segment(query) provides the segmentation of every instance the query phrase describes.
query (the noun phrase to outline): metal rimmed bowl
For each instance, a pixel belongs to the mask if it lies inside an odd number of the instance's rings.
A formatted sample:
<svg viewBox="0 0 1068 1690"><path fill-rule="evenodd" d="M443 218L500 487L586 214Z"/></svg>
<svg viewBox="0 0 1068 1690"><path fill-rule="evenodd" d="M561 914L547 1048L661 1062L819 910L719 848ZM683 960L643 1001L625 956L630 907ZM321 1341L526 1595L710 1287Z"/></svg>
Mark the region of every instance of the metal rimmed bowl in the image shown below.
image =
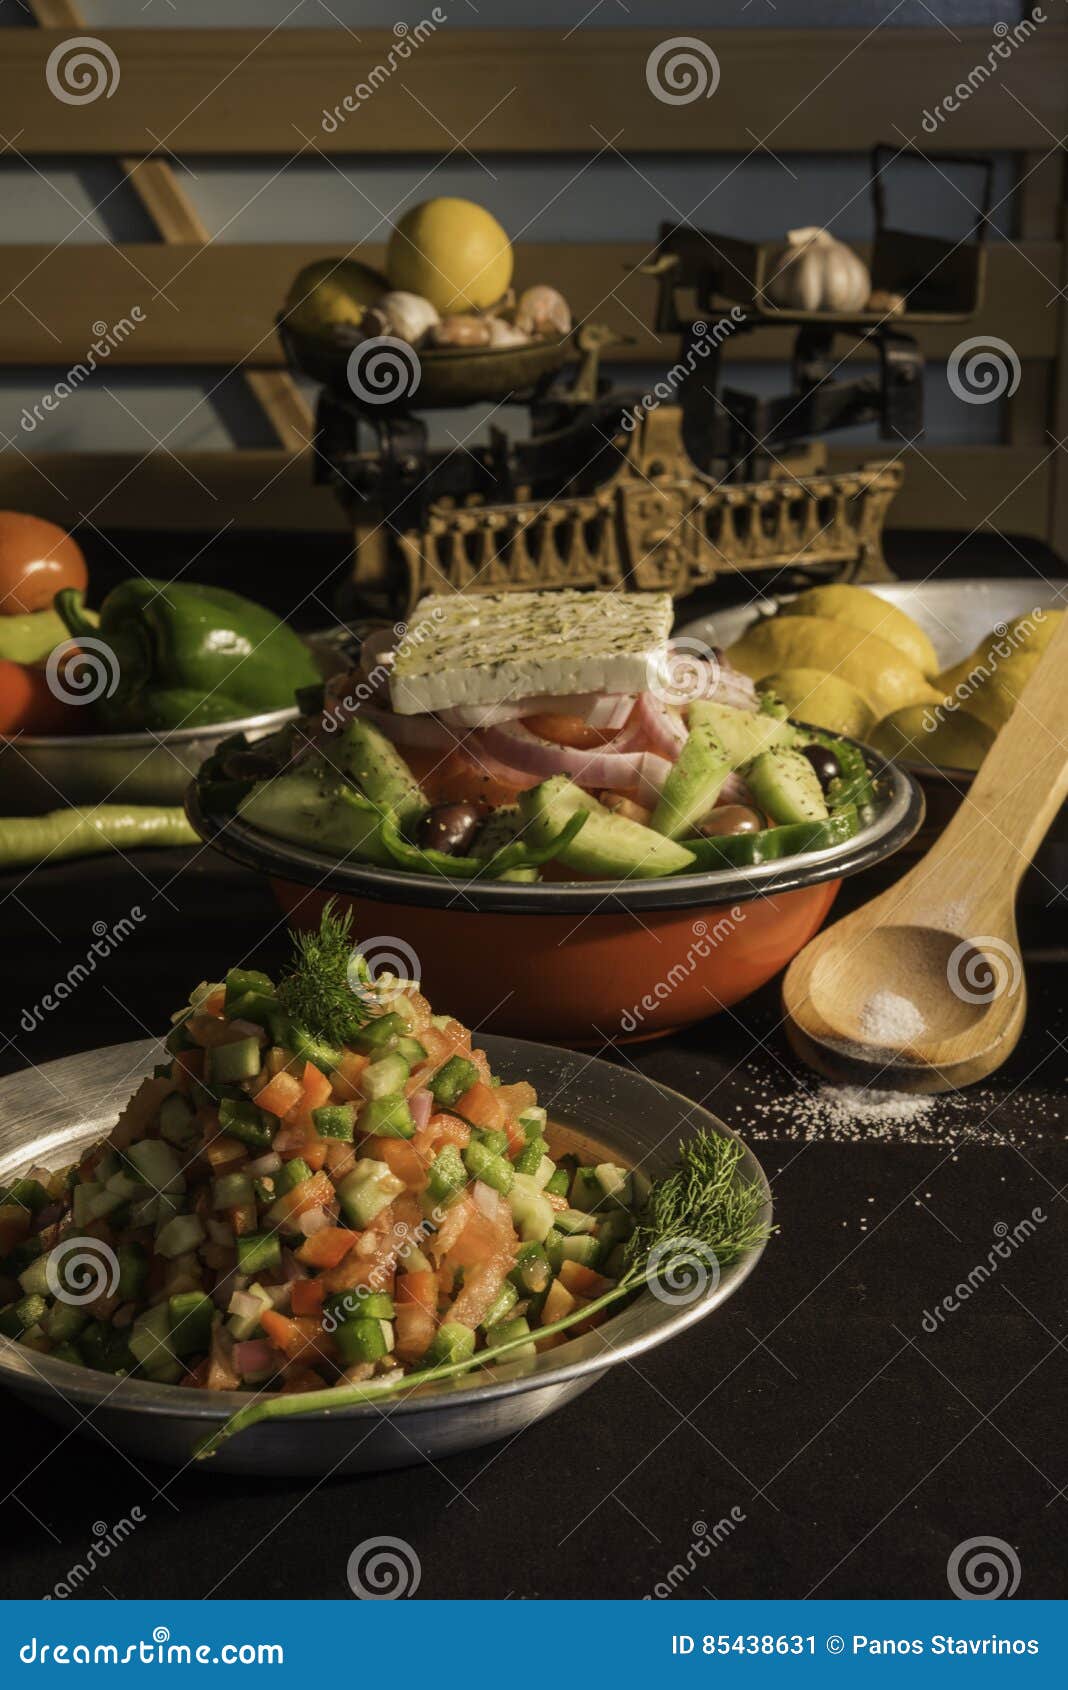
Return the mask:
<svg viewBox="0 0 1068 1690"><path fill-rule="evenodd" d="M749 995L786 965L823 923L843 879L889 857L913 837L923 818L923 798L914 779L870 750L864 752L877 784L876 815L855 837L839 847L803 853L749 868L631 881L555 880L533 884L455 881L345 861L271 837L239 820L205 813L194 782L185 802L192 825L218 851L269 878L279 901L297 927L317 926L327 898L352 911L354 936L368 951L400 942L432 999L446 1002L465 1023L492 1031L588 1047L661 1035L711 1015Z"/></svg>
<svg viewBox="0 0 1068 1690"><path fill-rule="evenodd" d="M593 1332L571 1339L529 1363L501 1366L490 1374L391 1399L387 1409L371 1404L261 1424L233 1439L214 1459L214 1465L239 1472L327 1476L407 1465L510 1437L590 1387L613 1367L685 1332L733 1294L757 1264L762 1246L733 1264L689 1302L668 1303L645 1291ZM530 1079L567 1142L588 1160L597 1149L656 1178L671 1168L679 1139L701 1126L729 1139L738 1136L707 1111L636 1072L543 1046L489 1037L479 1041L504 1080ZM248 1402L248 1393L212 1393L111 1377L42 1355L4 1338L0 1342L0 1382L59 1424L98 1432L133 1457L185 1466L196 1443ZM149 1039L71 1057L0 1080L0 1179L8 1179L36 1162L60 1167L108 1132L119 1108L160 1053ZM765 1194L761 1220L771 1225L771 1195L760 1164L746 1147L738 1178L758 1182Z"/></svg>
<svg viewBox="0 0 1068 1690"><path fill-rule="evenodd" d="M968 578L864 584L865 588L909 615L930 636L942 671L966 658L998 624L1010 624L1034 609L1061 610L1068 608L1068 580L1031 577ZM926 823L911 845L917 855L926 850L943 829L972 782L973 772L950 768L936 769L922 762L901 758L898 763L918 781L926 800ZM705 615L680 629L679 634L708 644L729 647L762 615L773 613L778 600L768 598ZM1040 887L1042 876L1060 886L1068 872L1068 806L1061 813L1036 856ZM1041 896L1048 901L1048 888Z"/></svg>
<svg viewBox="0 0 1068 1690"><path fill-rule="evenodd" d="M54 809L63 804L111 803L179 805L190 779L224 739L240 732L257 737L276 731L299 713L294 707L224 722L163 732L106 733L71 735L19 735L0 738L0 808L10 813L33 813Z"/></svg>

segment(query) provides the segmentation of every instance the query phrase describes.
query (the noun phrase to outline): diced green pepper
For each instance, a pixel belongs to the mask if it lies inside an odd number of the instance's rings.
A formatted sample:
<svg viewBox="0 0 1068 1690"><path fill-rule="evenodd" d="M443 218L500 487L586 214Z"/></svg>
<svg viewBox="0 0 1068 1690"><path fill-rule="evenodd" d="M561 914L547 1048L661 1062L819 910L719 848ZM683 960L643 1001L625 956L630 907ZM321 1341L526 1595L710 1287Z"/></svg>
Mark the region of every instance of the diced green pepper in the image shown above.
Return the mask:
<svg viewBox="0 0 1068 1690"><path fill-rule="evenodd" d="M267 974L259 970L234 967L228 971L225 981L225 1009L228 1014L232 1014L234 1005L245 993L258 993L269 997L274 995L274 985Z"/></svg>
<svg viewBox="0 0 1068 1690"><path fill-rule="evenodd" d="M416 1128L406 1098L399 1094L373 1099L365 1104L360 1114L358 1124L362 1136L390 1137L408 1139L414 1136Z"/></svg>
<svg viewBox="0 0 1068 1690"><path fill-rule="evenodd" d="M479 1180L505 1195L511 1188L515 1177L515 1171L510 1163L498 1153L487 1148L483 1143L472 1141L463 1151L463 1161L468 1174L473 1179Z"/></svg>
<svg viewBox="0 0 1068 1690"><path fill-rule="evenodd" d="M537 1173L540 1168L542 1160L548 1153L548 1143L543 1139L539 1137L529 1140L523 1149L515 1159L514 1166L517 1172L533 1175Z"/></svg>
<svg viewBox="0 0 1068 1690"><path fill-rule="evenodd" d="M324 1105L313 1109L311 1115L317 1133L322 1137L352 1142L356 1116L355 1104L350 1103Z"/></svg>
<svg viewBox="0 0 1068 1690"><path fill-rule="evenodd" d="M448 1202L467 1185L468 1175L456 1145L449 1143L444 1146L432 1163L428 1172L428 1191L439 1202Z"/></svg>
<svg viewBox="0 0 1068 1690"><path fill-rule="evenodd" d="M212 1084L231 1083L257 1076L262 1066L260 1041L252 1034L225 1044L216 1046L207 1051L206 1076Z"/></svg>
<svg viewBox="0 0 1068 1690"><path fill-rule="evenodd" d="M373 1362L386 1355L388 1347L380 1319L358 1318L344 1321L336 1330L333 1336L341 1361L346 1365L364 1362Z"/></svg>
<svg viewBox="0 0 1068 1690"><path fill-rule="evenodd" d="M140 1244L133 1242L119 1245L116 1250L116 1256L119 1266L119 1274L116 1290L118 1296L124 1301L135 1299L141 1296L147 1279L149 1266L147 1253Z"/></svg>
<svg viewBox="0 0 1068 1690"><path fill-rule="evenodd" d="M439 1327L425 1358L424 1365L433 1366L466 1361L473 1356L476 1342L476 1333L472 1328L460 1322L448 1321Z"/></svg>
<svg viewBox="0 0 1068 1690"><path fill-rule="evenodd" d="M448 1059L430 1080L429 1087L436 1102L447 1108L456 1102L479 1079L479 1072L474 1063L462 1057L454 1055Z"/></svg>
<svg viewBox="0 0 1068 1690"><path fill-rule="evenodd" d="M236 1239L238 1271L244 1274L251 1274L265 1269L279 1266L281 1261L281 1246L279 1238L275 1233L260 1232L240 1235Z"/></svg>
<svg viewBox="0 0 1068 1690"><path fill-rule="evenodd" d="M297 1157L285 1163L282 1168L275 1173L274 1178L276 1195L281 1196L291 1191L298 1185L311 1178L311 1169L303 1158Z"/></svg>
<svg viewBox="0 0 1068 1690"><path fill-rule="evenodd" d="M352 1042L359 1051L368 1054L385 1049L393 1039L407 1036L407 1023L401 1015L395 1011L372 1018L364 1027L359 1030Z"/></svg>
<svg viewBox="0 0 1068 1690"><path fill-rule="evenodd" d="M37 1180L26 1177L19 1177L5 1187L0 1188L0 1204L17 1206L35 1213L52 1201L49 1194Z"/></svg>
<svg viewBox="0 0 1068 1690"><path fill-rule="evenodd" d="M251 1101L238 1101L224 1097L219 1103L219 1115L220 1127L223 1133L258 1150L269 1150L277 1123Z"/></svg>
<svg viewBox="0 0 1068 1690"><path fill-rule="evenodd" d="M170 1328L170 1343L175 1353L180 1357L207 1351L210 1346L215 1310L211 1297L203 1293L192 1291L173 1295L169 1300Z"/></svg>
<svg viewBox="0 0 1068 1690"><path fill-rule="evenodd" d="M76 1339L75 1346L86 1366L114 1374L130 1372L137 1363L130 1349L128 1329L115 1328L105 1321L93 1321Z"/></svg>
<svg viewBox="0 0 1068 1690"><path fill-rule="evenodd" d="M571 1177L567 1168L558 1166L544 1188L548 1194L567 1197Z"/></svg>

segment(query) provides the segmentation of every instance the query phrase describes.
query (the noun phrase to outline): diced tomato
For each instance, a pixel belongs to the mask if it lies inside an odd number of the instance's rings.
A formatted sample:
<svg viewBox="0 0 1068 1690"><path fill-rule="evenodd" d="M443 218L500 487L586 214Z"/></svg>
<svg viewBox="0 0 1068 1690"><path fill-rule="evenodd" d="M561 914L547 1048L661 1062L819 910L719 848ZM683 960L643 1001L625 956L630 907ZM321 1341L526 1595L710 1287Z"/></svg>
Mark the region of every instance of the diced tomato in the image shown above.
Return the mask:
<svg viewBox="0 0 1068 1690"><path fill-rule="evenodd" d="M450 1204L440 1225L434 1235L428 1241L425 1248L435 1261L439 1262L447 1256L466 1227L474 1209L473 1201L466 1193L462 1193Z"/></svg>
<svg viewBox="0 0 1068 1690"><path fill-rule="evenodd" d="M304 1107L308 1110L324 1105L329 1101L332 1089L331 1079L312 1063L306 1062L302 1075L303 1101Z"/></svg>
<svg viewBox="0 0 1068 1690"><path fill-rule="evenodd" d="M220 1018L205 1007L189 1016L183 1024L185 1032L200 1048L209 1049L240 1040L247 1035L239 1029L235 1030L229 1022Z"/></svg>
<svg viewBox="0 0 1068 1690"><path fill-rule="evenodd" d="M529 1082L522 1081L512 1084L503 1084L495 1089L497 1098L508 1112L517 1116L537 1105L537 1094L534 1087Z"/></svg>
<svg viewBox="0 0 1068 1690"><path fill-rule="evenodd" d="M551 1282L542 1308L541 1321L542 1326L548 1326L565 1317L575 1308L577 1299L563 1284L558 1277Z"/></svg>
<svg viewBox="0 0 1068 1690"><path fill-rule="evenodd" d="M325 1293L344 1291L363 1286L375 1290L390 1290L393 1282L392 1272L383 1268L383 1264L374 1257L363 1257L350 1250L337 1265L322 1272L321 1281Z"/></svg>
<svg viewBox="0 0 1068 1690"><path fill-rule="evenodd" d="M454 1047L450 1041L440 1029L435 1026L428 1026L421 1029L418 1035L419 1041L427 1052L427 1062L432 1071L441 1066L452 1052Z"/></svg>
<svg viewBox="0 0 1068 1690"><path fill-rule="evenodd" d="M409 1303L397 1306L395 1321L395 1358L403 1362L415 1362L425 1354L433 1340L436 1329L436 1318L418 1303Z"/></svg>
<svg viewBox="0 0 1068 1690"><path fill-rule="evenodd" d="M354 1169L356 1158L354 1147L350 1144L339 1140L330 1139L326 1141L326 1166L333 1180L339 1180Z"/></svg>
<svg viewBox="0 0 1068 1690"><path fill-rule="evenodd" d="M557 712L544 712L522 718L522 724L534 735L555 745L582 750L593 750L604 745L619 733L620 729L602 729L590 727L581 716Z"/></svg>
<svg viewBox="0 0 1068 1690"><path fill-rule="evenodd" d="M242 1166L247 1159L247 1150L244 1144L223 1134L217 1134L206 1142L202 1155L216 1175L237 1169Z"/></svg>
<svg viewBox="0 0 1068 1690"><path fill-rule="evenodd" d="M494 1259L471 1268L465 1275L462 1287L450 1308L449 1319L475 1328L482 1322L499 1294L506 1269L506 1262Z"/></svg>
<svg viewBox="0 0 1068 1690"><path fill-rule="evenodd" d="M413 1189L422 1189L426 1183L428 1158L420 1154L413 1141L394 1138L372 1138L365 1141L362 1147L362 1154L379 1161L385 1162L394 1176Z"/></svg>
<svg viewBox="0 0 1068 1690"><path fill-rule="evenodd" d="M261 1091L255 1095L254 1100L257 1106L281 1119L299 1102L303 1094L302 1083L293 1076L284 1070L276 1074Z"/></svg>
<svg viewBox="0 0 1068 1690"><path fill-rule="evenodd" d="M333 1094L339 1101L356 1101L360 1099L359 1079L364 1069L368 1066L370 1058L362 1053L346 1049L337 1067L330 1076Z"/></svg>
<svg viewBox="0 0 1068 1690"><path fill-rule="evenodd" d="M289 1372L281 1388L280 1394L296 1394L317 1391L324 1387L324 1379L312 1369L301 1367Z"/></svg>
<svg viewBox="0 0 1068 1690"><path fill-rule="evenodd" d="M444 1262L437 1270L436 1277L440 1295L447 1298L452 1296L456 1276L451 1266Z"/></svg>
<svg viewBox="0 0 1068 1690"><path fill-rule="evenodd" d="M559 1271L558 1278L568 1291L579 1297L591 1300L610 1289L612 1282L586 1266L572 1260L563 1260Z"/></svg>
<svg viewBox="0 0 1068 1690"><path fill-rule="evenodd" d="M322 1329L319 1319L309 1315L288 1317L275 1310L265 1310L261 1317L261 1324L268 1341L292 1361L300 1361L316 1355L322 1359L328 1358L333 1352L332 1339Z"/></svg>
<svg viewBox="0 0 1068 1690"><path fill-rule="evenodd" d="M226 998L226 991L224 986L219 986L204 1002L200 1007L209 1015L221 1017L224 1011Z"/></svg>
<svg viewBox="0 0 1068 1690"><path fill-rule="evenodd" d="M406 1304L416 1304L423 1308L429 1315L436 1316L438 1301L438 1275L432 1271L427 1270L400 1274L397 1278L395 1295L398 1309Z"/></svg>
<svg viewBox="0 0 1068 1690"><path fill-rule="evenodd" d="M442 1027L438 1030L446 1042L447 1048L445 1052L446 1056L454 1054L468 1054L470 1047L470 1032L463 1025L453 1018L448 1018Z"/></svg>
<svg viewBox="0 0 1068 1690"><path fill-rule="evenodd" d="M481 765L467 756L459 749L451 750L444 758L439 750L427 752L408 747L405 751L405 758L431 804L472 801L484 803L492 807L513 804L523 787L537 785L537 778L532 776L517 785L491 771L489 764Z"/></svg>
<svg viewBox="0 0 1068 1690"><path fill-rule="evenodd" d="M433 1143L438 1144L453 1144L462 1149L470 1143L471 1128L456 1116L442 1112L433 1114L428 1121L426 1130L433 1133Z"/></svg>
<svg viewBox="0 0 1068 1690"><path fill-rule="evenodd" d="M324 1172L316 1172L279 1197L272 1207L272 1216L275 1222L294 1219L314 1208L324 1207L333 1201L335 1194L332 1182Z"/></svg>
<svg viewBox="0 0 1068 1690"><path fill-rule="evenodd" d="M195 1367L185 1373L179 1382L179 1386L191 1388L206 1388L210 1363L208 1357L204 1357Z"/></svg>
<svg viewBox="0 0 1068 1690"><path fill-rule="evenodd" d="M317 1269L335 1268L348 1254L357 1238L357 1233L338 1227L326 1227L306 1239L296 1252L297 1259L304 1265Z"/></svg>
<svg viewBox="0 0 1068 1690"><path fill-rule="evenodd" d="M318 1315L322 1308L324 1294L321 1282L313 1278L295 1280L292 1284L290 1302L293 1315Z"/></svg>
<svg viewBox="0 0 1068 1690"><path fill-rule="evenodd" d="M507 1117L507 1111L497 1098L496 1090L480 1079L456 1100L456 1112L477 1127L485 1131L504 1129Z"/></svg>
<svg viewBox="0 0 1068 1690"><path fill-rule="evenodd" d="M313 1171L321 1170L326 1163L329 1144L330 1140L322 1139L315 1133L306 1136L300 1153L307 1164Z"/></svg>

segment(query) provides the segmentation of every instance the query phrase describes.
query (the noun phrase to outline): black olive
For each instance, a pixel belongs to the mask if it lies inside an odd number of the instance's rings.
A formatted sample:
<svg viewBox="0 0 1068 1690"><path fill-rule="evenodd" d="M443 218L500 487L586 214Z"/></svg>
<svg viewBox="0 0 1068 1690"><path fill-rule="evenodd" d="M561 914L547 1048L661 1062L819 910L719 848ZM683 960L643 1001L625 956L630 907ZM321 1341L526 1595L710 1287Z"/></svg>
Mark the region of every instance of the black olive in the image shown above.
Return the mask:
<svg viewBox="0 0 1068 1690"><path fill-rule="evenodd" d="M838 758L833 750L818 744L813 744L803 748L802 753L810 763L819 780L821 788L826 791L832 781L841 775L841 766Z"/></svg>
<svg viewBox="0 0 1068 1690"><path fill-rule="evenodd" d="M226 777L232 779L254 779L269 778L278 771L278 760L268 754L250 749L239 749L224 755L222 762L222 770Z"/></svg>
<svg viewBox="0 0 1068 1690"><path fill-rule="evenodd" d="M417 841L421 846L454 855L463 855L470 845L482 821L484 813L481 807L471 801L436 805L421 819L417 831Z"/></svg>
<svg viewBox="0 0 1068 1690"><path fill-rule="evenodd" d="M758 811L748 806L736 804L723 804L711 809L698 825L698 832L709 837L754 833L762 830L766 824L763 815Z"/></svg>

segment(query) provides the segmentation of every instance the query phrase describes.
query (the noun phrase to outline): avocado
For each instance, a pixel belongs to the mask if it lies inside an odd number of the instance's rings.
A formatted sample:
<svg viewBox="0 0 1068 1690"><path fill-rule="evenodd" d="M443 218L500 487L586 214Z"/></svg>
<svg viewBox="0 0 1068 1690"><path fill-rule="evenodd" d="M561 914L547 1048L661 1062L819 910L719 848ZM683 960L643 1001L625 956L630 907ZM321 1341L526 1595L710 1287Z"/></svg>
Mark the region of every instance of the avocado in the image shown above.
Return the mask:
<svg viewBox="0 0 1068 1690"><path fill-rule="evenodd" d="M709 700L696 700L689 707L688 722L689 728L703 727L716 734L729 758L731 769L738 769L773 746L793 744L797 736L796 730L786 721L764 712L751 711L723 705Z"/></svg>
<svg viewBox="0 0 1068 1690"><path fill-rule="evenodd" d="M554 776L520 795L519 805L531 842L538 847L548 842L579 809L587 811L587 821L574 839L560 851L559 860L576 871L603 878L654 878L681 872L694 864L694 854L646 826L614 814L565 776Z"/></svg>
<svg viewBox="0 0 1068 1690"><path fill-rule="evenodd" d="M828 816L828 810L819 781L811 764L800 752L789 748L776 748L762 753L753 761L745 775L756 804L766 812L776 824L785 824L822 820Z"/></svg>
<svg viewBox="0 0 1068 1690"><path fill-rule="evenodd" d="M731 759L714 726L695 719L691 713L690 730L678 758L665 780L649 825L655 831L675 840L692 832L697 822L712 806L732 766Z"/></svg>
<svg viewBox="0 0 1068 1690"><path fill-rule="evenodd" d="M404 760L381 730L356 717L348 723L339 737L335 761L341 770L377 808L393 813L401 827L427 808L428 801Z"/></svg>

